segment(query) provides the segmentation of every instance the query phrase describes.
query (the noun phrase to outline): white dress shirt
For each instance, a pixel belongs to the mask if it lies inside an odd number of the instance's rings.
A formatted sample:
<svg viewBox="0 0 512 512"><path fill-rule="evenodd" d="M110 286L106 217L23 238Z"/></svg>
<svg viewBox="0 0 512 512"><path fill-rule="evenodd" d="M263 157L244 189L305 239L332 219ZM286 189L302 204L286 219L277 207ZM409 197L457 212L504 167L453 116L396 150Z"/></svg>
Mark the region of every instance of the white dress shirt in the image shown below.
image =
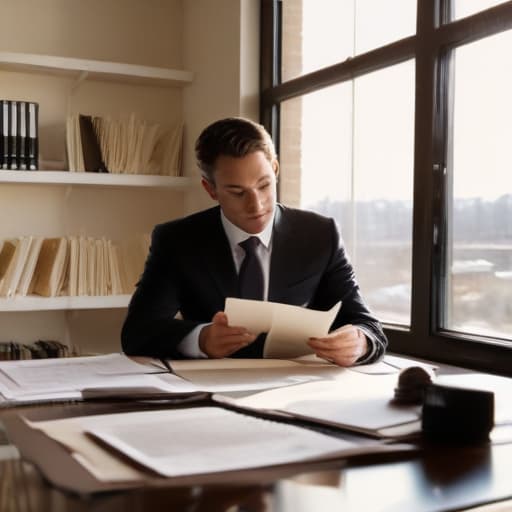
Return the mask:
<svg viewBox="0 0 512 512"><path fill-rule="evenodd" d="M265 228L261 233L255 234L247 233L239 228L229 221L221 210L221 221L225 232L229 242L236 270L238 274L243 260L245 256L245 250L238 244L253 236L259 237L260 243L257 249L257 254L261 264L263 272L264 284L264 300L268 300L269 280L272 238L274 214ZM205 323L197 326L186 336L182 340L178 346L179 352L184 356L190 358L205 358L208 356L199 348L199 335L202 328L210 323Z"/></svg>

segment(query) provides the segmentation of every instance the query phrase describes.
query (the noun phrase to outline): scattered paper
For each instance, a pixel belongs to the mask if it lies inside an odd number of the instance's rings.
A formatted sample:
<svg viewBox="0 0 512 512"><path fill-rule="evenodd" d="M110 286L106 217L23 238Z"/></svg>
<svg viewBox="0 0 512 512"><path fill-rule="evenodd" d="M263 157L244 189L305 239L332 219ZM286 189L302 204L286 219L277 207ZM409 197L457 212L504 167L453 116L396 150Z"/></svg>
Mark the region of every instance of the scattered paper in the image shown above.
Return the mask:
<svg viewBox="0 0 512 512"><path fill-rule="evenodd" d="M0 392L6 400L2 405L8 405L9 401L13 403L82 399L81 391L85 389L100 389L125 388L156 389L162 392L177 393L186 393L199 391L195 386L174 375L168 374L154 374L156 368L138 363L121 354L108 354L100 356L96 356L0 362ZM159 376L170 375L165 379L160 379Z"/></svg>
<svg viewBox="0 0 512 512"><path fill-rule="evenodd" d="M415 360L417 359L411 359L407 357L401 357L396 355L386 354L383 361L387 365L400 371L400 370L414 366L417 366L423 368L431 373L435 373L435 371L439 369L439 367L430 362Z"/></svg>
<svg viewBox="0 0 512 512"><path fill-rule="evenodd" d="M317 380L334 379L344 369L320 360L316 363L276 359L247 359L227 358L225 359L182 360L170 361L174 373L192 383L203 391L218 392L258 390L290 385ZM168 378L162 374L161 379Z"/></svg>
<svg viewBox="0 0 512 512"><path fill-rule="evenodd" d="M416 406L395 406L389 402L393 399L396 382L396 375L367 375L347 369L331 381L310 382L287 387L264 391L240 398L226 398L221 395L214 395L215 400L260 411L274 411L289 414L294 417L312 420L321 423L345 428L379 437L381 434L380 430L411 422L417 422L420 418L420 408Z"/></svg>
<svg viewBox="0 0 512 512"><path fill-rule="evenodd" d="M137 462L158 473L168 477L238 470L304 461L330 456L342 455L346 452L369 449L352 442L339 439L291 425L267 420L242 414L216 407L202 407L188 409L149 411L112 415L109 423L103 418L95 425L93 416L81 424L86 431Z"/></svg>
<svg viewBox="0 0 512 512"><path fill-rule="evenodd" d="M149 475L142 468L134 466L132 460L164 476L171 477L239 470L335 458L340 459L360 454L390 452L415 449L408 445L392 445L369 439L341 439L289 424L269 420L215 407L158 410L86 416L38 422L25 420L30 427L40 430L53 439L67 447L71 456L97 479L104 482L143 482ZM104 442L112 448L103 447ZM94 439L101 439L101 445Z"/></svg>
<svg viewBox="0 0 512 512"><path fill-rule="evenodd" d="M355 366L351 368L354 371L369 374L397 374L404 369L415 366L423 368L433 376L438 367L434 365L409 359L386 354L383 359L375 363Z"/></svg>

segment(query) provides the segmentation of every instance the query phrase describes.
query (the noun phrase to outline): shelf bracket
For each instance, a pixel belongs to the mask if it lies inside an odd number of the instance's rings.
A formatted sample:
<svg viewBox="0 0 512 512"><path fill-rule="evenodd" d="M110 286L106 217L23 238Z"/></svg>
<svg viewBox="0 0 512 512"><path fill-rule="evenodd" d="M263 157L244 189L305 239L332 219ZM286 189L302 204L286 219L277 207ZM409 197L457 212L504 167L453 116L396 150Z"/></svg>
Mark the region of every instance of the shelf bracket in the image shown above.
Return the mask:
<svg viewBox="0 0 512 512"><path fill-rule="evenodd" d="M89 74L89 71L85 70L81 70L78 76L75 80L71 88L71 92L74 92L87 78Z"/></svg>

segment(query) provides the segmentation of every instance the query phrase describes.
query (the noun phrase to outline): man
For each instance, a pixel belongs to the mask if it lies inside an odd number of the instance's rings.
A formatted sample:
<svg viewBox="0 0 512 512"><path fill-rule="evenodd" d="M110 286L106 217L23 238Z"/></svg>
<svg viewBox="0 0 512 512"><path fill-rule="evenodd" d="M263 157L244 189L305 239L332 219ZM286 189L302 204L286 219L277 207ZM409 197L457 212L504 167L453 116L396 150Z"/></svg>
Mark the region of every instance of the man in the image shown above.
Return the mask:
<svg viewBox="0 0 512 512"><path fill-rule="evenodd" d="M122 332L122 344L125 354L172 358L262 357L265 336L231 324L223 311L226 297L257 298L327 311L341 299L342 306L327 336L309 339L309 346L318 356L341 366L348 366L375 361L383 355L388 342L379 323L365 305L334 221L311 212L288 208L276 203L278 164L271 138L262 126L242 118L227 118L213 123L202 132L196 143L196 155L202 174L202 186L218 206L180 219L156 226L144 271L131 300Z"/></svg>

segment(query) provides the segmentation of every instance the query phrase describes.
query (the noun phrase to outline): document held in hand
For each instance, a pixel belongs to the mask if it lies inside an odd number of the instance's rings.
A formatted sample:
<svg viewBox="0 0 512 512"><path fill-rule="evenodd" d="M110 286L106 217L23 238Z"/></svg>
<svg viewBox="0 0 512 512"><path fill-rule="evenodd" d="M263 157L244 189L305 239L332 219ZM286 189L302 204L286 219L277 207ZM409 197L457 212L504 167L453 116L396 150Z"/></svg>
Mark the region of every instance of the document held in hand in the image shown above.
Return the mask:
<svg viewBox="0 0 512 512"><path fill-rule="evenodd" d="M230 326L243 326L256 335L266 331L267 335L264 350L264 357L275 358L294 358L309 354L313 352L307 344L309 337L321 337L327 335L330 327L341 307L341 301L327 311L319 311L297 306L266 301L261 301L233 298L226 298L225 311Z"/></svg>

